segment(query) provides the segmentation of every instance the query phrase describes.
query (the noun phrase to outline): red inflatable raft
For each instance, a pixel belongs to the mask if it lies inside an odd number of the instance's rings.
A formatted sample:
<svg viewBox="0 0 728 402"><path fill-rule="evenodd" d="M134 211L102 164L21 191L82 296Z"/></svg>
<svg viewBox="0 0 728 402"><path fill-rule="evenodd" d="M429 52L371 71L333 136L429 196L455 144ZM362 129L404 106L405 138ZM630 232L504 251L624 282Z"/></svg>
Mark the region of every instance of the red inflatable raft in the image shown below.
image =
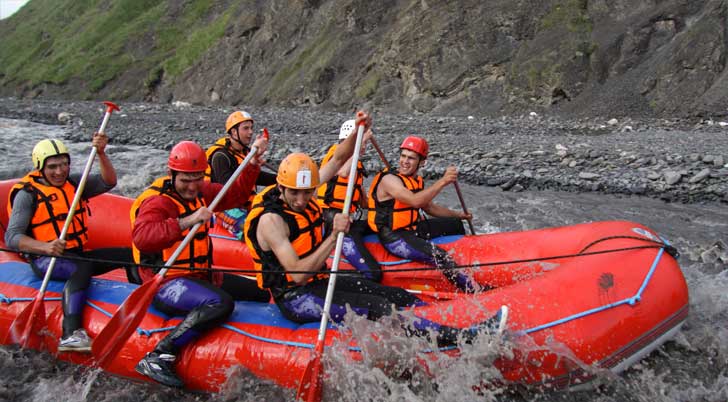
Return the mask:
<svg viewBox="0 0 728 402"><path fill-rule="evenodd" d="M511 353L494 361L506 382L561 387L583 386L603 368L618 373L672 337L688 316L688 290L673 249L648 228L633 222L611 221L537 230L470 236L448 236L435 241L452 252L457 262L466 266L488 290L474 295L456 294L440 272L388 255L372 237L367 244L385 268L384 283L404 287L421 293L431 304L416 309L416 314L447 325L466 328L484 320L504 304L510 308L508 329L514 334ZM297 387L316 342L318 323L301 325L285 320L274 304L238 302L230 322L206 334L183 352L178 361L178 372L190 389L216 391L224 384L233 366L241 366L258 377L274 381L284 387ZM12 322L37 293L41 282L15 253L0 250L0 335L7 333ZM105 194L90 200L90 248L130 245L129 211L131 199ZM112 362L108 371L127 377L143 378L134 372L134 364L180 320L150 308L139 328ZM125 283L120 269L106 278L92 280L83 323L94 338L136 285ZM44 298L48 330L44 332L42 347L62 359L89 365L94 363L93 356L57 352L62 314L58 299L64 283L52 281ZM250 270L246 246L217 228L214 247L216 267ZM327 333L326 345L345 336L333 327ZM0 199L5 202L11 182L0 182ZM351 342L349 349L352 359L359 361L361 350ZM5 208L0 208L3 235L7 219ZM455 347L440 351L454 356L461 352ZM423 351L422 362L427 362L430 351Z"/></svg>

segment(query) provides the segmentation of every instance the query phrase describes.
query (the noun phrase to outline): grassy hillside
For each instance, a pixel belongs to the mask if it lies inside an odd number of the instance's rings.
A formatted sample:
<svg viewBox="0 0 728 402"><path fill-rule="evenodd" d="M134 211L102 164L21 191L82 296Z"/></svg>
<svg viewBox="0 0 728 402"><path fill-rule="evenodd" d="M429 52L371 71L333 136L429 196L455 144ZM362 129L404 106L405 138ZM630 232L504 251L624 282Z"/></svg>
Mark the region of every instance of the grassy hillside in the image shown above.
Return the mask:
<svg viewBox="0 0 728 402"><path fill-rule="evenodd" d="M165 102L176 100L200 104L314 106L346 110L365 103L383 110L472 114L516 113L550 109L576 114L597 113L614 115L724 113L728 97L728 33L725 29L728 13L725 0L613 0L607 1L567 0L461 0L446 2L411 0L216 0L31 0L21 11L0 23L0 95L78 99L108 99Z"/></svg>
<svg viewBox="0 0 728 402"><path fill-rule="evenodd" d="M26 84L29 88L43 83L66 84L72 80L82 87L88 96L124 72L131 69L146 72L145 81L150 83L158 79L162 70L167 79L171 79L191 65L213 44L222 36L235 7L220 9L219 2L208 0L193 0L179 3L162 0L116 0L112 1L88 0L33 0L14 16L0 23L0 37L4 38L0 45L0 85Z"/></svg>

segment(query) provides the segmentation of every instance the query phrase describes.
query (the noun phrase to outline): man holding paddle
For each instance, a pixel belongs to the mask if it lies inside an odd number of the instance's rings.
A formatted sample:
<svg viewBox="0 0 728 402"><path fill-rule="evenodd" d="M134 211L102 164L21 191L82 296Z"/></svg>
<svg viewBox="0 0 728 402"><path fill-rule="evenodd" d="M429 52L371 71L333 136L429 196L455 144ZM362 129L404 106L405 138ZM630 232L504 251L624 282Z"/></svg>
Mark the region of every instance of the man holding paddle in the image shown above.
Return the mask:
<svg viewBox="0 0 728 402"><path fill-rule="evenodd" d="M366 220L355 219L351 224L347 235L344 239L343 253L349 263L357 269L366 278L379 283L382 278L381 267L365 246L363 239L364 235L369 231ZM353 158L350 157L329 181L321 183L317 190L317 200L322 210L322 215L324 222L324 232L330 234L334 216L342 210L344 203ZM366 208L367 202L366 193L363 187L363 182L366 172L362 163L358 160L356 168L356 176L349 214L353 216L361 215L361 208ZM339 143L347 139L356 129L355 120L351 119L343 123L339 133ZM321 164L321 169L324 169L334 155L339 144L333 144L329 149ZM360 154L364 153L367 142L372 138L373 134L371 130L367 130L364 135Z"/></svg>
<svg viewBox="0 0 728 402"><path fill-rule="evenodd" d="M454 269L456 264L448 252L425 239L446 234L464 234L461 219L472 219L470 213L451 210L432 201L447 186L457 180L457 170L452 166L447 168L442 178L429 187L425 187L422 177L417 174L419 169L424 165L428 154L429 146L426 140L417 136L408 136L401 145L398 172L393 172L386 169L378 173L372 181L369 192L368 224L371 229L376 232L384 247L391 253L400 257L423 262L436 266L442 270L446 278L459 289L468 292L475 292L479 287L472 282L469 276ZM420 221L419 208L431 215L447 219L436 224ZM445 233L439 228L446 228Z"/></svg>
<svg viewBox="0 0 728 402"><path fill-rule="evenodd" d="M351 135L340 143L328 163L319 170L315 162L307 155L300 153L290 154L281 162L277 177L277 185L268 187L255 197L252 208L245 224L245 239L253 257L258 274L258 284L261 288L270 290L278 307L286 318L299 323L318 321L330 311L331 320L341 322L348 308L372 320L391 314L393 306L400 308L424 305L425 303L404 289L386 286L363 278L346 275L338 275L330 309L325 308L325 298L329 293L328 287L331 279L327 273L325 263L338 241L339 233L347 233L350 223L348 214L337 213L333 218L331 231L324 239L321 209L313 197L319 184L330 180L354 152L356 138L371 127L371 119L366 113L358 112L355 125L361 126L361 134ZM417 318L408 333L427 336L430 330L437 332L438 342L451 344L456 342L459 335L471 340L477 333L479 327L460 329L444 326L423 318ZM334 260L336 265L340 248ZM491 319L483 325L492 324Z"/></svg>
<svg viewBox="0 0 728 402"><path fill-rule="evenodd" d="M206 150L208 161L208 167L205 173L209 178L211 182L223 184L227 182L235 170L242 162L250 150L254 129L254 121L251 115L245 111L233 111L226 120L225 128L227 135L218 139L215 143ZM249 201L244 207L234 208L216 213L217 217L223 226L239 239L242 239L243 224L250 206ZM264 171L260 171L255 185L266 186L275 184L275 174ZM253 191L249 200L250 202L256 191Z"/></svg>
<svg viewBox="0 0 728 402"><path fill-rule="evenodd" d="M252 146L256 151L246 165L241 165L242 171L229 179L229 192L223 185L206 180L207 156L199 145L190 141L179 142L171 151L168 162L168 176L158 179L136 199L130 211L135 260L142 265L140 275L145 282L151 282L166 261L172 268L162 281L152 303L160 311L173 316L184 316L183 320L135 366L138 372L168 386L183 388L184 384L174 371L174 362L180 350L203 333L225 322L234 309L234 300L252 300L266 302L270 299L269 293L257 288L254 282L240 276L212 271L212 245L208 233L213 210L223 210L244 205L248 200L264 160L262 156L267 146L267 138L258 138ZM191 239L187 239L189 233L196 230ZM190 241L185 247L182 240Z"/></svg>
<svg viewBox="0 0 728 402"><path fill-rule="evenodd" d="M100 174L89 175L84 184L80 200L71 214L71 207L81 180L81 174L70 174L71 158L67 147L58 139L46 139L37 143L32 152L32 160L35 169L20 180L11 190L8 203L9 215L8 229L5 235L6 244L11 248L29 254L30 265L36 275L42 278L51 270L50 279L66 281L62 296L63 319L61 340L57 351L76 352L90 352L91 340L82 325L82 314L91 277L103 274L119 266L106 261L131 261L131 250L127 248L112 248L92 250L85 250L83 245L87 242L88 199L111 190L117 183L116 172L105 151L109 138L103 133L95 133L91 141L99 160ZM69 216L71 220L64 238L61 230ZM75 259L82 256L85 260Z"/></svg>

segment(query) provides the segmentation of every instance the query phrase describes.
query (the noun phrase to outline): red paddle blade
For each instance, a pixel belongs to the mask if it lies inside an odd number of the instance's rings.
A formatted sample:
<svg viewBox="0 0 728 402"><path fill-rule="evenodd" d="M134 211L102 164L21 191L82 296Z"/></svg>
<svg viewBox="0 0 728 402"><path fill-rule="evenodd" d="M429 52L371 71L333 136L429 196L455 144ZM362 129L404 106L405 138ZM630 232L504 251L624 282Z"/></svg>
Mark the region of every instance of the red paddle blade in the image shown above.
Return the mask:
<svg viewBox="0 0 728 402"><path fill-rule="evenodd" d="M46 325L46 321L45 310L43 300L36 298L28 305L24 309L14 320L5 338L5 344L13 343L18 344L25 348L40 349L42 342L42 337L41 332Z"/></svg>
<svg viewBox="0 0 728 402"><path fill-rule="evenodd" d="M143 319L151 302L156 294L163 277L157 275L154 279L142 285L132 292L123 303L95 339L92 345L92 352L96 360L97 365L102 368L107 368L111 362L124 345Z"/></svg>
<svg viewBox="0 0 728 402"><path fill-rule="evenodd" d="M105 101L103 102L107 107L107 112L112 113L110 112L116 111L120 111L120 108L114 103L109 101Z"/></svg>
<svg viewBox="0 0 728 402"><path fill-rule="evenodd" d="M324 383L323 378L324 374L323 365L321 358L323 354L323 341L319 341L316 347L312 357L303 374L296 396L296 401L313 402L320 402L322 398L323 388Z"/></svg>

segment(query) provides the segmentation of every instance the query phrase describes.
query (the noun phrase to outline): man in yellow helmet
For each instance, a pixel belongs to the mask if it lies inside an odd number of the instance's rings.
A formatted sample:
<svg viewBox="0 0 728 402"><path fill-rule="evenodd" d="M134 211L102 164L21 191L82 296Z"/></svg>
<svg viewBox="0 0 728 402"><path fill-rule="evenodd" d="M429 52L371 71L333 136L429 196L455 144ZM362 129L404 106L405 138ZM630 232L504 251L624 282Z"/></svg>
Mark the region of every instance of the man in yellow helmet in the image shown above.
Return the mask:
<svg viewBox="0 0 728 402"><path fill-rule="evenodd" d="M206 150L208 165L206 173L212 183L225 184L249 152L254 130L254 119L247 111L235 111L228 116L225 126L227 136L222 137ZM244 207L222 211L216 214L222 225L238 238L242 240L242 226L251 203L247 203ZM276 175L265 171L261 171L254 185L266 186L274 184ZM255 195L254 187L250 199Z"/></svg>
<svg viewBox="0 0 728 402"><path fill-rule="evenodd" d="M315 162L307 155L300 153L289 154L280 164L277 177L277 185L268 187L256 196L244 228L245 240L253 257L259 287L270 290L278 307L286 318L299 323L320 321L328 285L328 276L325 272L325 263L335 246L337 234L348 231L350 222L347 215L337 213L332 220L332 231L323 238L321 208L313 198L317 185L331 179L352 154L355 146L356 135L352 135L340 143L327 165L319 170ZM348 306L355 312L373 320L391 314L393 306L400 308L424 305L425 303L404 289L386 286L367 279L341 275L337 280L330 313L333 321L342 322ZM438 333L438 342L451 344L457 341L458 335L471 340L483 325L504 324L505 315L499 312L496 317L472 328L460 329L444 326L420 317L407 330L412 334L427 335L431 329ZM369 116L363 113L357 116L357 123L365 124L368 130L371 123Z"/></svg>
<svg viewBox="0 0 728 402"><path fill-rule="evenodd" d="M97 151L100 173L90 175L84 187L82 197L75 211L65 239L59 239L77 189L82 174L70 174L70 155L68 149L60 140L46 139L37 143L32 152L33 170L24 177L11 189L8 203L9 219L5 240L8 247L28 255L31 268L36 275L43 278L53 257L57 257L50 279L66 281L62 295L63 319L61 340L57 350L71 352L90 352L91 340L82 325L86 292L92 276L100 275L118 267L118 264L111 264L102 261L132 261L131 248L112 248L88 250L83 247L87 240L88 199L111 190L117 183L115 170L105 151L109 139L104 133L95 133L91 142Z"/></svg>

